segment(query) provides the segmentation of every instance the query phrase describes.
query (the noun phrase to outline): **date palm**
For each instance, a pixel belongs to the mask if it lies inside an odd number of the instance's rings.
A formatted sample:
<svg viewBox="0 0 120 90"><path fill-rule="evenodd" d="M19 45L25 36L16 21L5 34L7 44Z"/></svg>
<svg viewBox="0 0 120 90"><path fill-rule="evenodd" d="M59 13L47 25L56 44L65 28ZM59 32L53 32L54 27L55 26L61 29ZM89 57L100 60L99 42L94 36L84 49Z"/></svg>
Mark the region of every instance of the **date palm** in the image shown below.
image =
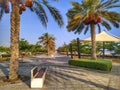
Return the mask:
<svg viewBox="0 0 120 90"><path fill-rule="evenodd" d="M100 33L101 31L101 27L103 27L107 29L107 30L111 30L112 28L112 24L115 28L119 28L120 17L120 13L117 12L110 9L116 8L120 8L120 3L119 5L120 0L83 0L80 2L71 2L71 3L73 6L73 8L69 9L66 15L67 15L68 19L68 23L67 28L69 32L72 31L79 34L80 34L83 30L85 35L86 33L89 29L91 33L92 49L92 57L93 59L97 59L96 54L96 43L95 39L96 31L95 32L96 28Z"/></svg>
<svg viewBox="0 0 120 90"><path fill-rule="evenodd" d="M10 64L9 75L9 79L13 80L14 79L18 78L18 66L19 50L19 40L20 24L20 14L23 14L21 13L27 9L25 8L29 8L32 12L35 12L41 22L43 26L47 27L47 25L48 19L45 11L46 11L45 7L47 7L47 8L52 16L53 16L54 20L57 22L60 27L64 24L63 23L62 17L57 9L53 7L50 5L49 4L47 0L0 0L0 20L2 20L2 15L3 17L4 13L8 13L10 12L9 5L10 3L12 8L10 19L11 27L11 55ZM53 0L55 1L57 0Z"/></svg>
<svg viewBox="0 0 120 90"><path fill-rule="evenodd" d="M54 36L47 33L43 34L40 38L39 36L39 40L38 43L42 43L43 45L47 50L48 55L50 55L51 50L52 51L55 51L55 37Z"/></svg>

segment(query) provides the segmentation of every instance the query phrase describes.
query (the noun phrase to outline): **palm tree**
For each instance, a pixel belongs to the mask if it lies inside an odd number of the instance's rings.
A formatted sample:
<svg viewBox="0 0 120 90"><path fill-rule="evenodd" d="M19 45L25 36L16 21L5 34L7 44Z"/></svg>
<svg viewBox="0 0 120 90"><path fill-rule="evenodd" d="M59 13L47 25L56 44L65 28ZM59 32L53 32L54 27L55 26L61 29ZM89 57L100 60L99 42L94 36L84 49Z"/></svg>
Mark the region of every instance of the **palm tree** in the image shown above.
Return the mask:
<svg viewBox="0 0 120 90"><path fill-rule="evenodd" d="M91 35L92 47L92 57L93 59L97 59L96 54L96 41L95 37L96 33L95 29L98 29L99 32L101 32L101 26L102 26L108 30L111 30L112 29L112 25L117 28L119 28L120 17L120 13L116 12L110 9L117 8L119 8L120 6L119 2L120 2L119 0L83 0L79 3L80 2L71 2L71 3L73 6L73 8L69 9L66 15L67 15L68 19L68 23L67 28L69 32L72 31L74 31L74 33L78 33L79 35L83 30L85 35L86 33L90 28Z"/></svg>
<svg viewBox="0 0 120 90"><path fill-rule="evenodd" d="M54 36L47 33L43 34L40 38L39 36L39 41L38 42L43 44L43 45L47 50L47 54L50 55L51 50L52 52L55 51L55 37Z"/></svg>
<svg viewBox="0 0 120 90"><path fill-rule="evenodd" d="M10 80L14 80L14 79L18 78L18 66L19 50L19 40L20 24L20 14L23 14L21 13L27 9L25 8L29 8L33 13L34 11L40 20L43 26L47 27L48 18L47 17L44 7L46 6L50 13L53 17L56 22L57 22L60 27L62 27L63 23L63 21L62 17L57 9L51 6L47 1L48 0L0 0L0 20L1 20L4 13L8 13L10 12L9 5L9 1L11 4L12 9L11 14L11 20L10 18L11 26L11 56L10 63L9 78Z"/></svg>

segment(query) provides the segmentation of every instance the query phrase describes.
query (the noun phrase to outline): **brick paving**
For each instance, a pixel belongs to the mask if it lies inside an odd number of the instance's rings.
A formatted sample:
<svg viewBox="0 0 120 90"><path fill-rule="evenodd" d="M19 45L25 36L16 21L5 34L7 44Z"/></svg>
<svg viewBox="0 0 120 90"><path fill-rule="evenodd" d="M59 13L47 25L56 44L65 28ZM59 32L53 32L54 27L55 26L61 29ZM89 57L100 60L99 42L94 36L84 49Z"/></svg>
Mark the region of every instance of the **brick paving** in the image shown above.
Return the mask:
<svg viewBox="0 0 120 90"><path fill-rule="evenodd" d="M48 71L47 72L46 77L43 88L39 89L31 89L30 86L30 80L24 82L13 84L6 85L2 86L0 84L0 90L120 90L120 63L113 63L113 67L111 71L112 72L109 72L97 70L90 69L78 67L68 65L67 63L69 59L68 57L64 56L60 56L53 58L46 58L38 56L34 57L28 58L24 58L24 60L19 63L19 74L28 76L29 78L30 76L30 71L33 67L37 65L37 66L42 67L48 67ZM0 76L3 76L8 75L8 68L9 62L8 62L4 61L6 62L0 63Z"/></svg>

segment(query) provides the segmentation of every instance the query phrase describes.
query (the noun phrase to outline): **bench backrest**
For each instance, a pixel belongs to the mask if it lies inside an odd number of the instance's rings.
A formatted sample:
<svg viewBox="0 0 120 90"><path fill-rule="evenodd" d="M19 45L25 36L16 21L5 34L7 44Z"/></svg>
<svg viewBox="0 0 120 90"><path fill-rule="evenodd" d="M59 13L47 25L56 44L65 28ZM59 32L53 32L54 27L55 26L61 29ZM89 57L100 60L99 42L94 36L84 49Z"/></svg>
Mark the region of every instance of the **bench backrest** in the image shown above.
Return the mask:
<svg viewBox="0 0 120 90"><path fill-rule="evenodd" d="M33 78L38 71L38 67L37 66L35 67L31 70L31 78Z"/></svg>
<svg viewBox="0 0 120 90"><path fill-rule="evenodd" d="M36 76L34 77L37 78L42 78L44 74L45 73L47 68L41 68L38 72Z"/></svg>
<svg viewBox="0 0 120 90"><path fill-rule="evenodd" d="M38 71L38 67L35 67L33 70L33 78L35 75Z"/></svg>

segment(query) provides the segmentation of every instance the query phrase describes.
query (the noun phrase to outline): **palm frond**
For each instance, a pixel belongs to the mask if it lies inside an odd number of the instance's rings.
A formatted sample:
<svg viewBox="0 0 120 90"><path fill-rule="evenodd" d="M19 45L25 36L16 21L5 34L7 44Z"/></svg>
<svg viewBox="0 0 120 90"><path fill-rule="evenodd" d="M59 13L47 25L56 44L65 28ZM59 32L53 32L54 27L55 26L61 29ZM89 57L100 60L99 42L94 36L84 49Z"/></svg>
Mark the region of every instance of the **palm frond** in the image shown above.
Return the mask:
<svg viewBox="0 0 120 90"><path fill-rule="evenodd" d="M34 5L31 9L32 10L36 13L40 20L43 26L47 27L47 25L48 19L45 11L43 7L39 1L37 0L35 0L33 1Z"/></svg>
<svg viewBox="0 0 120 90"><path fill-rule="evenodd" d="M4 12L2 8L0 8L0 22L3 16Z"/></svg>
<svg viewBox="0 0 120 90"><path fill-rule="evenodd" d="M116 5L107 6L105 9L116 8L120 7L120 4Z"/></svg>
<svg viewBox="0 0 120 90"><path fill-rule="evenodd" d="M91 26L88 25L88 26L84 24L82 25L84 26L80 26L81 21L83 24L84 22L82 21L85 21L85 19L90 17L91 14L93 18L94 16L94 20L97 20L97 16L100 16L101 20L102 21L96 24L93 24L97 26L98 30L98 32L101 32L101 25L103 25L107 30L111 30L112 26L110 25L112 25L117 28L119 27L120 23L120 13L116 12L112 10L109 10L113 8L118 8L120 7L119 0L95 0L97 1L91 0L82 0L81 3L77 2L71 2L71 3L73 7L74 8L69 9L67 13L66 14L68 18L68 23L67 27L68 31L73 31L75 33L81 33L83 29L84 31L85 29L84 33L86 33L90 28L89 29L87 28ZM77 18L75 21L74 16L78 14L81 15L81 20L80 18L79 22L77 22Z"/></svg>
<svg viewBox="0 0 120 90"><path fill-rule="evenodd" d="M100 4L96 6L95 9L95 10L99 10L103 8L103 4Z"/></svg>
<svg viewBox="0 0 120 90"><path fill-rule="evenodd" d="M71 31L75 31L73 30L77 29L78 26L80 22L80 18L76 19L78 20L74 19L72 20L68 23L67 28L69 32Z"/></svg>
<svg viewBox="0 0 120 90"><path fill-rule="evenodd" d="M43 4L47 7L54 19L58 24L61 28L64 24L63 19L59 11L57 11L59 10L49 5L47 1L46 3L46 0L43 0Z"/></svg>
<svg viewBox="0 0 120 90"><path fill-rule="evenodd" d="M119 4L116 4L120 1L118 0L107 0L106 2L102 3L104 5L104 9L108 9L118 7L120 7Z"/></svg>
<svg viewBox="0 0 120 90"><path fill-rule="evenodd" d="M98 33L102 32L101 31L101 28L99 24L97 24L98 28Z"/></svg>
<svg viewBox="0 0 120 90"><path fill-rule="evenodd" d="M40 12L44 14L47 21L48 21L48 19L45 11L43 7L40 3L39 0L34 0L34 3L37 8L39 8Z"/></svg>
<svg viewBox="0 0 120 90"><path fill-rule="evenodd" d="M84 33L85 34L88 32L89 28L89 26L86 26Z"/></svg>
<svg viewBox="0 0 120 90"><path fill-rule="evenodd" d="M118 23L115 21L110 21L113 26L117 28L119 28L119 23Z"/></svg>
<svg viewBox="0 0 120 90"><path fill-rule="evenodd" d="M43 13L40 12L38 8L33 8L34 12L36 13L40 20L43 26L47 27L47 20Z"/></svg>
<svg viewBox="0 0 120 90"><path fill-rule="evenodd" d="M102 20L101 24L108 30L111 30L111 28L110 24L107 23L107 21Z"/></svg>
<svg viewBox="0 0 120 90"><path fill-rule="evenodd" d="M75 32L73 33L77 34L76 33L80 34L83 30L85 26L84 25L81 21L78 25L78 26Z"/></svg>

